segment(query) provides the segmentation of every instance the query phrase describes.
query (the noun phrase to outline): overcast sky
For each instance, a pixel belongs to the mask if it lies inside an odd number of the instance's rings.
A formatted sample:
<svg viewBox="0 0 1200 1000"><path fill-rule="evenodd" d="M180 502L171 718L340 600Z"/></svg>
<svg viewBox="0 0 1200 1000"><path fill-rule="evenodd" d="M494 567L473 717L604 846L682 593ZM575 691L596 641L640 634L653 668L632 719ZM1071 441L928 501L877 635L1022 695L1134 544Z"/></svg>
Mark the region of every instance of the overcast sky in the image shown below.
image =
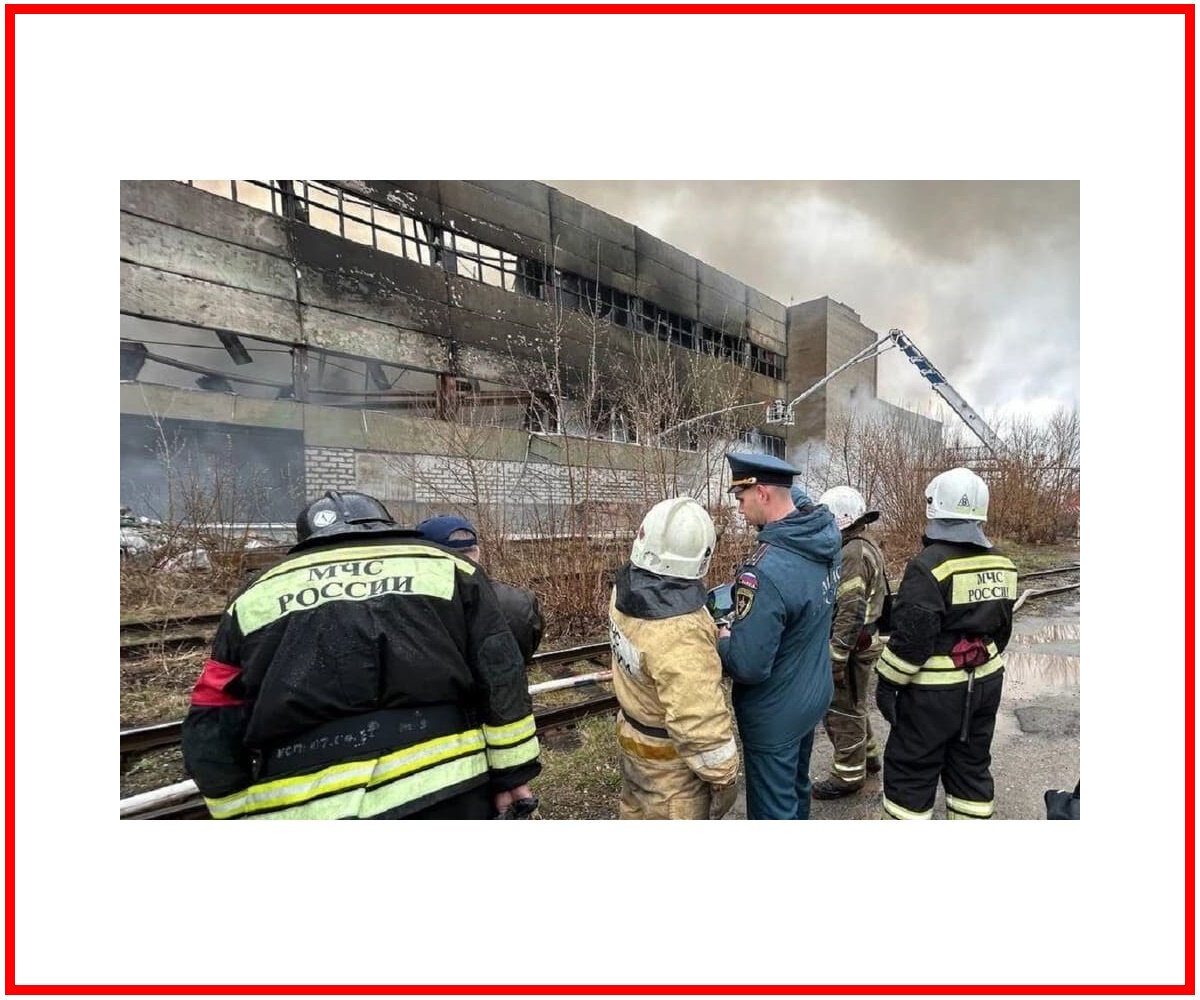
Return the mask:
<svg viewBox="0 0 1200 1000"><path fill-rule="evenodd" d="M1077 406L1079 398L1079 187L1076 181L862 181L551 181L550 186L632 223L788 305L827 295L855 309L868 327L882 334L892 327L903 328L960 393L989 420L1020 412L1040 417L1062 405ZM934 394L897 350L879 361L879 388L881 397L928 411Z"/></svg>

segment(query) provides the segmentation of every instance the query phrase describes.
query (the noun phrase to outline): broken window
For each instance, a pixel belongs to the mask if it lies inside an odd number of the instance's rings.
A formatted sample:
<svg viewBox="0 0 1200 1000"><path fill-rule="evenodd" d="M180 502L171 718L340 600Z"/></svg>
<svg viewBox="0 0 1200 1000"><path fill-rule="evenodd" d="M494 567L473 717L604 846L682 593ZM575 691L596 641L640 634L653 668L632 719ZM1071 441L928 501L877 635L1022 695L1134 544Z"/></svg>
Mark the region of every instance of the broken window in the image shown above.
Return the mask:
<svg viewBox="0 0 1200 1000"><path fill-rule="evenodd" d="M770 455L783 460L786 456L786 440L782 437L765 433L756 429L751 429L739 432L738 437L739 442L752 452Z"/></svg>
<svg viewBox="0 0 1200 1000"><path fill-rule="evenodd" d="M294 393L292 346L282 343L213 329L187 326L122 314L121 319L121 380L221 392L261 399L290 398Z"/></svg>
<svg viewBox="0 0 1200 1000"><path fill-rule="evenodd" d="M559 409L554 398L544 394L532 393L525 408L522 429L541 434L555 434L559 432Z"/></svg>
<svg viewBox="0 0 1200 1000"><path fill-rule="evenodd" d="M780 381L784 376L784 358L653 303L567 271L555 270L548 276L545 264L489 245L465 234L437 228L424 220L378 206L327 182L307 181L189 181L185 183L256 208L297 219L315 227L408 260L443 268L449 273L545 301L548 277L563 308L586 313L686 349L707 353Z"/></svg>
<svg viewBox="0 0 1200 1000"><path fill-rule="evenodd" d="M435 410L437 402L438 374L412 369L368 358L352 356L309 347L307 366L307 388L309 402L325 406L385 410Z"/></svg>

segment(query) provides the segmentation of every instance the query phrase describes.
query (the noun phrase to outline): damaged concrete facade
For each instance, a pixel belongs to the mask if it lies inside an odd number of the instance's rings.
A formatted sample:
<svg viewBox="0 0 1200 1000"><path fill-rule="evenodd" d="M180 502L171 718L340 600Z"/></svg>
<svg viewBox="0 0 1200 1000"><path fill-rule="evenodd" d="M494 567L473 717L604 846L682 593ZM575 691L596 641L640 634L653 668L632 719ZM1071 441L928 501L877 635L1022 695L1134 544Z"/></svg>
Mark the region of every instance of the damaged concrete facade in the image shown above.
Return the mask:
<svg viewBox="0 0 1200 1000"><path fill-rule="evenodd" d="M163 516L163 454L199 475L219 460L256 476L262 495L243 519L280 522L323 489L355 487L382 495L405 521L422 516L461 486L467 470L447 457L442 419L467 397L496 418L474 438L473 498L496 503L521 493L533 502L554 502L571 490L580 462L566 393L558 399L532 388L522 366L544 363L548 332L553 329L556 365L577 374L603 358L637 358L640 342L655 341L674 359L703 354L728 367L746 401L791 397L877 337L846 307L825 298L789 308L630 224L533 181L131 181L121 183L122 504ZM872 361L848 372L797 413L796 427L762 426L743 435L745 446L781 455L808 438L823 435L829 409L876 393ZM585 462L601 483L596 495L637 502L645 492L634 475L658 437L634 433L614 410L604 424L605 440L589 446ZM695 456L691 489L717 490L724 464L701 452Z"/></svg>

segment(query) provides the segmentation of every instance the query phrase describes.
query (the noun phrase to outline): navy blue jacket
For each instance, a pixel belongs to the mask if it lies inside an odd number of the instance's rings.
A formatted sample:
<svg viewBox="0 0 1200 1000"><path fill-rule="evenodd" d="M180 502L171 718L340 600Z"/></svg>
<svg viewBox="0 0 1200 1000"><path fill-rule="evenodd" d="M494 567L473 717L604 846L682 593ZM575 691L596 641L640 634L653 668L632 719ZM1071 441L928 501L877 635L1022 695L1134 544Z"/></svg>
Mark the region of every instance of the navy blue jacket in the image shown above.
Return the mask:
<svg viewBox="0 0 1200 1000"><path fill-rule="evenodd" d="M828 507L805 504L784 518L767 524L759 532L759 547L734 580L735 617L730 636L718 642L724 672L734 679L732 698L742 740L746 744L769 747L801 737L816 726L826 712L833 693L829 641L841 564L842 536Z"/></svg>

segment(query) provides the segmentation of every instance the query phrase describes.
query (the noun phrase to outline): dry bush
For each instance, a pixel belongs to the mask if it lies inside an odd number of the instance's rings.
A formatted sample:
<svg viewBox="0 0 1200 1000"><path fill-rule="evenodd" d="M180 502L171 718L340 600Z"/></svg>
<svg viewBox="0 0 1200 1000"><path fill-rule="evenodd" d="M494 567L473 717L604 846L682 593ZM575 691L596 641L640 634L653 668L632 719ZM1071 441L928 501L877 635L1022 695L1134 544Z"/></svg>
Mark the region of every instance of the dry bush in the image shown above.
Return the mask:
<svg viewBox="0 0 1200 1000"><path fill-rule="evenodd" d="M883 514L873 533L882 544L890 568L897 568L917 549L925 523L924 488L937 473L966 463L986 480L990 493L988 533L1022 542L1052 543L1077 535L1079 486L1079 412L1063 409L1042 424L1024 418L995 427L1007 447L1002 456L965 456L963 448L946 445L941 432L903 412L861 410L832 422L827 447L809 467L808 484L815 498L827 487L849 483Z"/></svg>

